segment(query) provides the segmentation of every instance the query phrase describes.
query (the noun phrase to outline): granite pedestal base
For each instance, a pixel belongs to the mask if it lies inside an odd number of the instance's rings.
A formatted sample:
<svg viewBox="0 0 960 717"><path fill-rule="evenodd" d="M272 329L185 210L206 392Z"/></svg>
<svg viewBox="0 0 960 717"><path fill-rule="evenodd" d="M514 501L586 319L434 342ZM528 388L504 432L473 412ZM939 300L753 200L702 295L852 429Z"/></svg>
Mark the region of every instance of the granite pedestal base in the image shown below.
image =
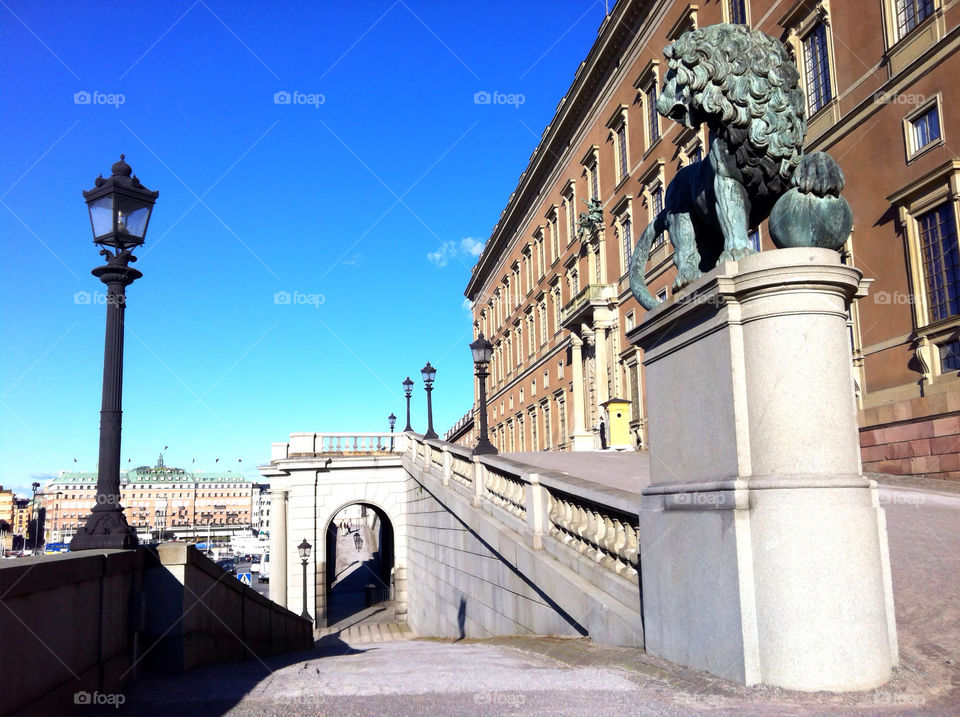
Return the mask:
<svg viewBox="0 0 960 717"><path fill-rule="evenodd" d="M850 301L866 289L859 270L841 264L838 253L822 249L783 249L725 263L649 313L627 338L644 350L652 482L644 491L639 525L647 650L661 657L748 684L762 683L809 691L869 689L887 682L898 655L884 514L874 485L861 474L847 317Z"/></svg>

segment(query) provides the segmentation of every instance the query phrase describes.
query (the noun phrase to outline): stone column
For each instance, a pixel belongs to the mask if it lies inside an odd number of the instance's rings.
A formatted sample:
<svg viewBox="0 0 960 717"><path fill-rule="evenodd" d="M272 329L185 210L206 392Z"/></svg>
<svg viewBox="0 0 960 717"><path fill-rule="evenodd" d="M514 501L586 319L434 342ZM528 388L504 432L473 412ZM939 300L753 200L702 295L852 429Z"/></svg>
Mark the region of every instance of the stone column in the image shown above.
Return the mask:
<svg viewBox="0 0 960 717"><path fill-rule="evenodd" d="M628 339L644 350L649 424L651 485L644 489L639 519L646 648L652 654L748 684L760 683L806 691L871 689L886 682L899 661L884 511L880 506L875 483L862 477L846 317L852 299L865 293L859 270L843 265L837 253L827 249L793 248L765 252L723 264L647 314Z"/></svg>
<svg viewBox="0 0 960 717"><path fill-rule="evenodd" d="M572 380L572 405L571 409L573 430L571 438L571 449L577 451L592 450L594 446L593 436L584 429L584 388L582 351L583 341L575 334L571 332Z"/></svg>
<svg viewBox="0 0 960 717"><path fill-rule="evenodd" d="M287 601L287 528L288 490L281 488L270 488L271 504L270 559L269 596L272 601L285 607L289 607Z"/></svg>
<svg viewBox="0 0 960 717"><path fill-rule="evenodd" d="M595 322L595 341L596 385L597 405L601 406L610 398L609 389L609 370L608 331L610 327L609 322Z"/></svg>

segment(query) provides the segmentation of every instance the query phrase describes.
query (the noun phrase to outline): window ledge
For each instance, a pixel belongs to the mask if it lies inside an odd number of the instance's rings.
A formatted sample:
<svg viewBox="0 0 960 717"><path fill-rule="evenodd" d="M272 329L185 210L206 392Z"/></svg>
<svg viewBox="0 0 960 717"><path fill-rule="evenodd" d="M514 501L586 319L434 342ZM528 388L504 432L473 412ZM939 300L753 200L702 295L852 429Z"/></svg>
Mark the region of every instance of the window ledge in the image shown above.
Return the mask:
<svg viewBox="0 0 960 717"><path fill-rule="evenodd" d="M907 158L907 164L909 165L922 156L935 149L946 145L942 137L941 138L930 143L919 149Z"/></svg>

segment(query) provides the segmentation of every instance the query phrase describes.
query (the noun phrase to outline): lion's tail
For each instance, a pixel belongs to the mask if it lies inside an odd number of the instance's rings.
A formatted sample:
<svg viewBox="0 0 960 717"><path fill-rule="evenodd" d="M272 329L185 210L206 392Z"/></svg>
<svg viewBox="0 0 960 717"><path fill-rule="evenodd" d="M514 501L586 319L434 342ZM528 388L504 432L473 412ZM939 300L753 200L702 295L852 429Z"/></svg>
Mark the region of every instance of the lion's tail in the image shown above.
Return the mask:
<svg viewBox="0 0 960 717"><path fill-rule="evenodd" d="M639 303L649 311L661 303L647 289L645 278L646 266L654 238L666 230L666 211L661 211L643 232L638 242L631 259L629 273L631 291Z"/></svg>
<svg viewBox="0 0 960 717"><path fill-rule="evenodd" d="M815 152L801 157L800 162L793 174L792 185L805 194L813 194L818 197L839 196L845 185L845 179L842 171L837 162L828 154L824 152Z"/></svg>

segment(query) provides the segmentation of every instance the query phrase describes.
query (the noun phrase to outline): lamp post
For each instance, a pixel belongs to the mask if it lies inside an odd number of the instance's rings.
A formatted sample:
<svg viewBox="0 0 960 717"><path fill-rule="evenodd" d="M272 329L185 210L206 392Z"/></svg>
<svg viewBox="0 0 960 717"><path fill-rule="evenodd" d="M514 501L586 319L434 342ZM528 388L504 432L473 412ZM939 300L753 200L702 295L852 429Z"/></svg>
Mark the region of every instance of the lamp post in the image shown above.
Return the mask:
<svg viewBox="0 0 960 717"><path fill-rule="evenodd" d="M486 379L489 375L487 370L492 354L492 344L486 339L481 331L476 340L470 346L475 366L475 374L479 382L479 433L476 446L472 452L476 455L482 455L497 454L497 450L488 439L487 432L486 385Z"/></svg>
<svg viewBox="0 0 960 717"><path fill-rule="evenodd" d="M108 548L127 549L135 548L138 543L136 532L128 525L120 501L120 465L125 288L143 275L128 264L137 260L132 251L143 244L149 221L158 193L144 187L121 155L120 161L112 165L112 175L106 179L98 177L92 190L82 192L88 207L95 244L101 247L100 254L106 258L106 264L97 267L91 272L107 286L106 324L97 488L96 502L83 527L79 529L71 542L71 551Z"/></svg>
<svg viewBox="0 0 960 717"><path fill-rule="evenodd" d="M406 414L407 418L406 423L405 432L410 432L413 430L411 426L411 417L410 404L412 393L412 387L414 386L414 382L408 376L403 383L406 400L406 406L407 410Z"/></svg>
<svg viewBox="0 0 960 717"><path fill-rule="evenodd" d="M436 439L438 436L433 427L432 414L432 391L436 373L436 370L428 361L421 371L427 395L428 423L428 428L423 437L427 439Z"/></svg>
<svg viewBox="0 0 960 717"><path fill-rule="evenodd" d="M390 430L390 433L393 434L396 422L396 417L392 412L388 417L388 422ZM390 451L393 452L394 448L394 440L392 434L391 436L390 447Z"/></svg>
<svg viewBox="0 0 960 717"><path fill-rule="evenodd" d="M31 503L34 514L34 541L32 550L32 554L36 554L37 551L39 527L39 510L36 499L37 492L40 486L40 482L33 482L32 485L33 498Z"/></svg>
<svg viewBox="0 0 960 717"><path fill-rule="evenodd" d="M312 546L305 537L297 547L302 562L303 574L303 610L301 616L306 619L312 619L307 609L307 566Z"/></svg>

